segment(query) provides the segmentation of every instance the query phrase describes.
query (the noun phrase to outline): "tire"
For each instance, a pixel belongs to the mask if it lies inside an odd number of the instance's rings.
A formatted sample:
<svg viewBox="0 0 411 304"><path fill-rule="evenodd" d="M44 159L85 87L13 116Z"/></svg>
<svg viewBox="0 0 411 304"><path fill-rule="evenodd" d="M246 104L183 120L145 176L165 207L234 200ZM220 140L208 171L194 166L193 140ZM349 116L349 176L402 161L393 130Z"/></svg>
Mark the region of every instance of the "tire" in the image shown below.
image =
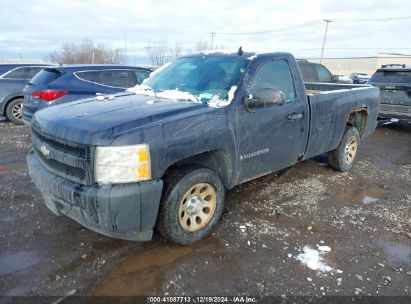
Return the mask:
<svg viewBox="0 0 411 304"><path fill-rule="evenodd" d="M216 225L220 218L224 209L225 191L224 187L219 177L214 171L204 168L184 168L167 175L164 180L165 184L157 225L157 229L162 236L167 240L183 245L189 245L201 240L209 234Z"/></svg>
<svg viewBox="0 0 411 304"><path fill-rule="evenodd" d="M23 99L21 98L16 98L9 102L6 108L6 117L12 122L19 125L23 124L22 120L22 109Z"/></svg>
<svg viewBox="0 0 411 304"><path fill-rule="evenodd" d="M349 171L352 168L356 161L358 156L358 151L360 144L360 138L359 131L355 127L347 126L338 147L334 150L328 153L328 162L330 167L336 170L343 172Z"/></svg>

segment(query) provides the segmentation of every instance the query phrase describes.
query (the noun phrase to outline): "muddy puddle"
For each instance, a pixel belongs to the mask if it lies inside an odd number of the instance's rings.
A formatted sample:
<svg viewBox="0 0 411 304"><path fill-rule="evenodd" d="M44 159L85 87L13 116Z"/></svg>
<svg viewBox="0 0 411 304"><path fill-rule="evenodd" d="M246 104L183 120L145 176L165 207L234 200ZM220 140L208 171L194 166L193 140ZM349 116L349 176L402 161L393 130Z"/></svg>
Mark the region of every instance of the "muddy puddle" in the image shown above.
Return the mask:
<svg viewBox="0 0 411 304"><path fill-rule="evenodd" d="M9 213L9 214L4 213L0 213L0 223L8 223L22 219L27 217L31 215L33 213L29 210L25 211L22 211L18 213L13 214Z"/></svg>
<svg viewBox="0 0 411 304"><path fill-rule="evenodd" d="M147 295L148 292L161 292L166 275L169 270L178 268L179 263L192 261L205 253L209 256L223 250L224 246L216 239L210 238L200 243L190 246L182 246L165 243L162 241L150 243L144 248L139 247L133 252L128 252L126 256L116 266L93 290L93 294L101 296L108 295Z"/></svg>
<svg viewBox="0 0 411 304"><path fill-rule="evenodd" d="M371 205L381 203L391 198L395 195L390 188L384 188L384 186L379 187L366 187L347 192L340 193L336 196L342 203L347 204L360 205L362 204L367 205Z"/></svg>
<svg viewBox="0 0 411 304"><path fill-rule="evenodd" d="M394 243L388 240L380 240L377 242L377 246L384 252L387 257L388 261L391 265L411 265L411 248L409 245L400 243Z"/></svg>
<svg viewBox="0 0 411 304"><path fill-rule="evenodd" d="M0 275L8 275L26 271L39 262L39 259L35 251L20 251L18 252L4 253L0 254Z"/></svg>

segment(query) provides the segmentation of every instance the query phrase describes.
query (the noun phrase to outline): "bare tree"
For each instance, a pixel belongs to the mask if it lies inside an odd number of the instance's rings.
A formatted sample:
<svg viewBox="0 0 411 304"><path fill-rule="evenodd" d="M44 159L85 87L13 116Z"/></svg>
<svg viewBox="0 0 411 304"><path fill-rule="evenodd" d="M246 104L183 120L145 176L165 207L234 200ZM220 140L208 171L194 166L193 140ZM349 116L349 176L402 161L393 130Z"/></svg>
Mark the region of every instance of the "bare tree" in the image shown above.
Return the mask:
<svg viewBox="0 0 411 304"><path fill-rule="evenodd" d="M152 64L156 66L160 66L169 61L173 59L182 55L183 51L183 47L181 43L177 42L176 41L173 47L169 47L167 43L163 41L161 41L151 45L149 44L146 48L146 50L149 56L151 63Z"/></svg>
<svg viewBox="0 0 411 304"><path fill-rule="evenodd" d="M96 44L91 40L84 40L80 43L65 43L62 45L60 50L54 51L49 54L49 60L52 62L62 64L88 64L92 63L99 64L125 64L125 54L118 49L114 49L110 46L106 44L102 43Z"/></svg>
<svg viewBox="0 0 411 304"><path fill-rule="evenodd" d="M163 42L158 42L153 45L149 45L145 48L149 56L151 63L152 64L156 66L160 66L167 62L168 57L167 55L168 49L167 45Z"/></svg>
<svg viewBox="0 0 411 304"><path fill-rule="evenodd" d="M208 50L209 48L208 43L207 41L202 39L202 40L196 42L195 46L195 50L197 51Z"/></svg>
<svg viewBox="0 0 411 304"><path fill-rule="evenodd" d="M202 39L202 40L197 41L195 44L195 50L197 51L210 50L210 46L207 40ZM224 47L223 45L217 46L219 45L213 45L212 50L215 50L224 49Z"/></svg>
<svg viewBox="0 0 411 304"><path fill-rule="evenodd" d="M169 53L170 57L175 58L181 56L183 52L183 47L181 43L179 42L175 42L174 47L169 49L170 52Z"/></svg>

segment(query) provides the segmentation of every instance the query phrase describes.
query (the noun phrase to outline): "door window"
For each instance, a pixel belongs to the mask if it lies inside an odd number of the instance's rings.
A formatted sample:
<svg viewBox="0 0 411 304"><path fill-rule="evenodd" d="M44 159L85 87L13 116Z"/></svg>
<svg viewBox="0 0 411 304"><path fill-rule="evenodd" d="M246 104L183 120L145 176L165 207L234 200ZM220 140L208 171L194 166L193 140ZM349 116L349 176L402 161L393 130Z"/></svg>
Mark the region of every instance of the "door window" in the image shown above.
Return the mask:
<svg viewBox="0 0 411 304"><path fill-rule="evenodd" d="M296 101L296 93L293 79L289 65L287 61L282 59L273 60L263 63L257 72L250 84L248 91L249 97L260 96L264 99L267 98L277 98L280 94L284 100L284 103L287 103ZM263 107L267 105L265 101L261 106Z"/></svg>
<svg viewBox="0 0 411 304"><path fill-rule="evenodd" d="M30 72L31 67L27 67L23 68L18 68L7 73L3 75L3 78L10 79L24 79L31 78L30 76L29 78Z"/></svg>
<svg viewBox="0 0 411 304"><path fill-rule="evenodd" d="M135 74L139 84L140 84L147 78L148 78L151 72L150 71L140 70L133 70L133 71Z"/></svg>
<svg viewBox="0 0 411 304"><path fill-rule="evenodd" d="M107 86L121 88L128 88L133 86L130 76L127 70L101 70L97 71L93 71L77 72L76 74L80 79L88 81Z"/></svg>

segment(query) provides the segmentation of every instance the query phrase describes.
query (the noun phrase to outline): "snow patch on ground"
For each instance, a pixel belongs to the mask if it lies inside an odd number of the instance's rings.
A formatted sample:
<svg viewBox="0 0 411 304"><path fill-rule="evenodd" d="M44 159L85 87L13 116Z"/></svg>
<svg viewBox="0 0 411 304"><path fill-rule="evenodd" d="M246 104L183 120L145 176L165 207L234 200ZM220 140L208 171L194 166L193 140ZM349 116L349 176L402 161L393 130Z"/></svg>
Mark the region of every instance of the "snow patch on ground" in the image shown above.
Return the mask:
<svg viewBox="0 0 411 304"><path fill-rule="evenodd" d="M327 252L331 252L331 248L327 246L317 246L319 250L316 250L311 248L307 245L303 247L303 253L300 253L296 258L296 259L309 268L316 271L325 272L329 272L333 269L325 263L322 255Z"/></svg>

